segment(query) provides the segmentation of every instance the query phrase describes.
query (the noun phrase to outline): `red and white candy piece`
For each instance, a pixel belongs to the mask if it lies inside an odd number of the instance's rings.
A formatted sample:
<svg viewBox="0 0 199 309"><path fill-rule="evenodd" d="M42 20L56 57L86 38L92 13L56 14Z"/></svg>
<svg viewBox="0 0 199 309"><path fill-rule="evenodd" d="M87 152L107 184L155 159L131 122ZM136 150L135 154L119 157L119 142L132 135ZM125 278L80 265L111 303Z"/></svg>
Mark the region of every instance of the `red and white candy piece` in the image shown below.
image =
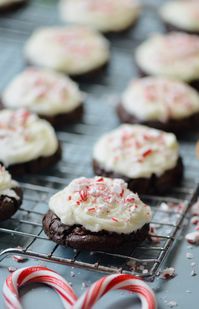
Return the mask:
<svg viewBox="0 0 199 309"><path fill-rule="evenodd" d="M187 234L185 237L185 238L190 244L194 244L199 245L199 232L198 230Z"/></svg>
<svg viewBox="0 0 199 309"><path fill-rule="evenodd" d="M38 266L29 267L20 269L16 271L9 275L4 284L3 289L3 295L6 306L9 309L22 309L22 307L19 300L19 296L18 289L26 284L35 282L39 283L43 283L48 285L55 289L59 295L61 299L65 309L73 308L71 307L77 299L77 297L73 291L71 287L60 275L53 271L47 268Z"/></svg>
<svg viewBox="0 0 199 309"><path fill-rule="evenodd" d="M112 290L125 290L137 294L142 302L142 309L157 309L154 292L149 288L147 284L140 279L134 276L125 274L119 274L107 276L102 278L96 282L78 299L71 287L62 277L55 272L44 267L28 267L26 268L20 269L9 275L3 287L3 296L8 309L22 309L19 299L18 289L23 285L34 282L44 283L54 288L60 296L65 309L91 309L99 299Z"/></svg>

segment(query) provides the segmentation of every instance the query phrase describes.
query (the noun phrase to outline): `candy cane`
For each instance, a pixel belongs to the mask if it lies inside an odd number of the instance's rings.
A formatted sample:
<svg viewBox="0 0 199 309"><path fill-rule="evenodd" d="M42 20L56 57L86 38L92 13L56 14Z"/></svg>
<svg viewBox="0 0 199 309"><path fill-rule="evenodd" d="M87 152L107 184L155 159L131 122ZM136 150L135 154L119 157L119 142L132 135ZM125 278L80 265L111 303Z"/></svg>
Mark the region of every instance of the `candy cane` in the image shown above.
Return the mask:
<svg viewBox="0 0 199 309"><path fill-rule="evenodd" d="M44 283L54 288L60 296L65 309L91 309L96 302L107 293L112 290L125 290L136 293L139 297L142 303L142 309L156 309L156 300L153 292L146 283L134 276L123 274L118 274L105 277L102 278L96 282L77 300L77 297L68 283L59 275L55 272L44 267L28 267L26 268L20 269L9 275L3 287L3 295L7 309L22 309L19 299L18 288L28 283L36 282L40 283Z"/></svg>
<svg viewBox="0 0 199 309"><path fill-rule="evenodd" d="M107 293L112 290L124 290L136 293L139 297L141 301L142 305L142 309L156 309L156 299L154 294L147 284L138 278L134 276L125 274L115 274L117 275L112 275L102 278L96 282L89 288L87 290L78 300L74 305L73 309L89 309L102 297Z"/></svg>
<svg viewBox="0 0 199 309"><path fill-rule="evenodd" d="M16 271L9 276L4 284L3 289L3 295L6 305L8 309L23 309L19 301L19 296L18 292L18 288L26 284L35 282L40 283L44 283L54 288L59 295L61 299L65 309L71 308L74 303L77 299L77 298L69 284L57 273L47 268L43 267L35 266L37 267L29 267L20 269Z"/></svg>

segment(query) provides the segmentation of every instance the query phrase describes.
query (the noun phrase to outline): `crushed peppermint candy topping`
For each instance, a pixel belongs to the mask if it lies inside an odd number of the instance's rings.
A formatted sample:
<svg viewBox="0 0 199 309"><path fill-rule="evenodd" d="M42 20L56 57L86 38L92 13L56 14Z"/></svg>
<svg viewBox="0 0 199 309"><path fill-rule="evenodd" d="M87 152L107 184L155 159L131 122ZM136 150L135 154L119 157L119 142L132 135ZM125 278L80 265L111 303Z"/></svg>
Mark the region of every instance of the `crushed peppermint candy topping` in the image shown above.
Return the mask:
<svg viewBox="0 0 199 309"><path fill-rule="evenodd" d="M115 179L111 181L107 182L106 178L100 177L101 178L97 177L93 178L80 178L75 180L71 185L71 187L75 194L72 197L72 194L68 195L67 198L68 201L74 202L79 205L85 202L92 202L93 206L100 200L101 204L106 208L106 211L108 211L107 205L110 207L122 201L124 208L130 205L134 212L137 207L136 202L139 202L139 198L137 194L133 193L127 189L127 184L123 180L119 179ZM99 210L95 207L90 207L85 210L87 211L92 212ZM118 221L117 218L112 217L112 221Z"/></svg>
<svg viewBox="0 0 199 309"><path fill-rule="evenodd" d="M101 217L108 217L113 223L128 222L131 220L133 214L138 213L138 215L141 210L149 223L151 216L151 212L149 207L141 201L136 193L134 193L127 188L127 184L121 179L113 179L101 177L90 178L86 178L82 177L74 180L69 186L68 194L65 200L78 208L81 207L86 214L90 216ZM121 206L125 210L121 212Z"/></svg>
<svg viewBox="0 0 199 309"><path fill-rule="evenodd" d="M186 240L191 244L199 245L199 231L193 231L195 232L188 233L185 237Z"/></svg>
<svg viewBox="0 0 199 309"><path fill-rule="evenodd" d="M63 28L65 29L60 28L48 30L48 35L49 39L57 43L63 52L64 53L72 53L77 55L75 56L83 57L87 56L92 55L94 49L102 47L102 40L100 36L93 31L87 28L78 27L73 27Z"/></svg>
<svg viewBox="0 0 199 309"><path fill-rule="evenodd" d="M194 225L198 225L199 223L199 216L193 216L191 219L191 223Z"/></svg>
<svg viewBox="0 0 199 309"><path fill-rule="evenodd" d="M161 107L164 111L164 115L162 115L162 121L168 121L169 118L173 118L181 109L189 111L195 108L195 100L192 99L196 97L193 94L193 90L188 86L183 83L176 81L163 78L146 77L148 78L139 79L130 83L129 89L131 93L136 93L136 89L140 89L144 99L145 104L147 104L152 107L157 105Z"/></svg>
<svg viewBox="0 0 199 309"><path fill-rule="evenodd" d="M191 214L194 216L199 216L199 198L195 204L194 203L191 209Z"/></svg>
<svg viewBox="0 0 199 309"><path fill-rule="evenodd" d="M199 231L199 223L197 223L195 229L195 231Z"/></svg>
<svg viewBox="0 0 199 309"><path fill-rule="evenodd" d="M122 156L122 159L131 155L132 162L142 163L153 155L160 154L165 151L166 143L166 139L165 141L166 136L164 132L156 130L151 129L151 130L143 126L137 126L132 127L127 125L123 125L116 131L111 132L108 137L108 142L114 154L113 161L117 162Z"/></svg>
<svg viewBox="0 0 199 309"><path fill-rule="evenodd" d="M184 210L186 206L184 205L186 204L180 203L168 203L162 202L160 205L160 210L165 212L169 212L182 213Z"/></svg>
<svg viewBox="0 0 199 309"><path fill-rule="evenodd" d="M161 273L160 278L165 280L173 278L176 276L175 269L172 267L164 269Z"/></svg>
<svg viewBox="0 0 199 309"><path fill-rule="evenodd" d="M186 253L186 258L188 259L192 259L193 258L193 254L189 252Z"/></svg>
<svg viewBox="0 0 199 309"><path fill-rule="evenodd" d="M119 220L114 217L112 217L112 221L117 222L119 222Z"/></svg>
<svg viewBox="0 0 199 309"><path fill-rule="evenodd" d="M177 306L177 302L172 300L173 301L170 301L166 304L171 308L176 307Z"/></svg>
<svg viewBox="0 0 199 309"><path fill-rule="evenodd" d="M70 79L60 74L54 73L49 71L45 71L37 68L30 67L21 74L18 80L21 80L21 86L18 90L17 95L20 97L26 96L28 102L32 102L32 101L44 99L45 100L53 100L58 103L62 101L67 104L67 100L73 91L74 85Z"/></svg>
<svg viewBox="0 0 199 309"><path fill-rule="evenodd" d="M185 238L188 242L189 243L193 245L199 245L199 199L198 199L195 204L192 205L191 212L192 217L191 220L191 224L195 225L195 231L188 233L185 237Z"/></svg>
<svg viewBox="0 0 199 309"><path fill-rule="evenodd" d="M121 179L109 178L103 177L99 177L87 178L83 177L75 179L62 190L51 197L49 203L49 207L60 219L62 223L71 226L77 224L82 226L88 230L94 232L104 231L114 232L120 234L129 234L138 230L147 224L147 228L151 220L152 216L151 208L141 201L138 195L129 190L125 181ZM70 200L67 198L71 196Z"/></svg>
<svg viewBox="0 0 199 309"><path fill-rule="evenodd" d="M9 272L12 273L16 271L18 269L12 266L9 266L8 269Z"/></svg>
<svg viewBox="0 0 199 309"><path fill-rule="evenodd" d="M145 158L152 154L153 152L153 150L151 149L146 150L142 155L144 158Z"/></svg>
<svg viewBox="0 0 199 309"><path fill-rule="evenodd" d="M193 262L190 264L192 268L191 272L191 276L196 276L197 275L196 268L196 264L197 263Z"/></svg>
<svg viewBox="0 0 199 309"><path fill-rule="evenodd" d="M151 224L150 226L149 235L150 239L153 243L158 244L160 243L160 238L159 238L157 233L156 228L155 226Z"/></svg>
<svg viewBox="0 0 199 309"><path fill-rule="evenodd" d="M0 129L6 133L9 134L9 131L19 131L23 130L26 125L28 120L31 115L31 113L24 109L19 109L19 110L11 112L12 113L7 114L7 117L0 117Z"/></svg>
<svg viewBox="0 0 199 309"><path fill-rule="evenodd" d="M159 49L159 53L156 60L161 64L165 64L163 65L169 64L173 61L178 60L182 60L187 58L189 59L193 58L197 56L198 58L199 48L199 40L198 36L194 35L190 35L185 33L175 32L173 32L166 35L159 36L158 39L160 40Z"/></svg>
<svg viewBox="0 0 199 309"><path fill-rule="evenodd" d="M197 274L194 268L191 272L191 276L196 276Z"/></svg>
<svg viewBox="0 0 199 309"><path fill-rule="evenodd" d="M13 258L13 260L19 263L23 263L23 262L27 261L27 259L19 255L15 255L11 258Z"/></svg>

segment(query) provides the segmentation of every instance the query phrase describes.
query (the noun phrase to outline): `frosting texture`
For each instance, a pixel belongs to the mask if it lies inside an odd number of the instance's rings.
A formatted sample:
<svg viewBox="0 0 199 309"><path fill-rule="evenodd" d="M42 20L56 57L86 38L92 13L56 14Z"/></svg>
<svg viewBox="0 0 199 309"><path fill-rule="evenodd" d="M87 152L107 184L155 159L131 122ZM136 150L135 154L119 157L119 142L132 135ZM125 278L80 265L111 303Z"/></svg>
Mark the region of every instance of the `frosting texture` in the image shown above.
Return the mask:
<svg viewBox="0 0 199 309"><path fill-rule="evenodd" d="M199 112L199 97L198 92L186 84L178 81L162 78L151 77L148 77L133 81L129 85L124 93L123 93L121 101L123 106L127 112L135 116L141 120L157 120L161 122L166 122L170 119L180 119L185 118L191 115Z"/></svg>
<svg viewBox="0 0 199 309"><path fill-rule="evenodd" d="M62 113L69 113L82 104L83 98L83 94L79 90L78 85L70 79L64 75L47 70L44 70L36 68L28 68L17 76L11 82L7 87L2 96L2 100L5 107L13 109L25 108L31 111L40 115L53 116Z"/></svg>
<svg viewBox="0 0 199 309"><path fill-rule="evenodd" d="M135 57L138 65L144 72L150 75L168 77L183 81L190 82L199 78L199 37L195 35L190 35L185 33L177 32L173 32L168 34L162 34L156 35L150 38L139 46L136 51Z"/></svg>
<svg viewBox="0 0 199 309"><path fill-rule="evenodd" d="M94 147L93 155L93 159L96 160L99 165L107 171L114 171L122 176L126 176L134 179L143 177L148 178L155 174L158 176L162 175L164 172L175 167L179 157L179 147L175 135L171 133L166 133L162 131L139 125L129 125L125 124L106 134L101 137Z"/></svg>
<svg viewBox="0 0 199 309"><path fill-rule="evenodd" d="M127 185L122 179L112 179L100 177L93 178L79 178L74 180L63 190L52 196L49 202L49 207L60 219L62 223L70 226L78 224L93 232L98 232L103 230L111 232L129 234L136 231L151 220L151 211L150 207L146 205L139 199L138 195L127 189Z"/></svg>
<svg viewBox="0 0 199 309"><path fill-rule="evenodd" d="M98 33L88 28L75 26L70 26L66 27L55 27L41 28L35 31L27 42L25 48L25 55L28 61L32 64L49 68L54 70L61 71L70 75L75 75L87 73L102 66L108 62L110 53L108 40Z"/></svg>
<svg viewBox="0 0 199 309"><path fill-rule="evenodd" d="M73 0L60 0L60 12L61 16L64 21L77 24L86 25L103 32L112 31L120 31L130 27L137 18L141 9L137 0Z"/></svg>
<svg viewBox="0 0 199 309"><path fill-rule="evenodd" d="M46 121L39 118L35 115L28 112L24 110L13 111L9 110L2 110L0 113L0 161L6 166L14 164L27 162L40 157L47 157L52 155L56 152L58 147L58 143L55 132L52 126Z"/></svg>
<svg viewBox="0 0 199 309"><path fill-rule="evenodd" d="M160 11L160 14L163 20L175 26L185 30L192 31L199 31L199 2L197 1L189 0L177 1L173 0L175 1L169 1L164 4Z"/></svg>
<svg viewBox="0 0 199 309"><path fill-rule="evenodd" d="M9 197L19 199L18 194L17 196L16 192L12 189L15 188L19 185L18 184L16 181L12 180L10 173L6 170L4 166L0 165L0 196L4 195Z"/></svg>

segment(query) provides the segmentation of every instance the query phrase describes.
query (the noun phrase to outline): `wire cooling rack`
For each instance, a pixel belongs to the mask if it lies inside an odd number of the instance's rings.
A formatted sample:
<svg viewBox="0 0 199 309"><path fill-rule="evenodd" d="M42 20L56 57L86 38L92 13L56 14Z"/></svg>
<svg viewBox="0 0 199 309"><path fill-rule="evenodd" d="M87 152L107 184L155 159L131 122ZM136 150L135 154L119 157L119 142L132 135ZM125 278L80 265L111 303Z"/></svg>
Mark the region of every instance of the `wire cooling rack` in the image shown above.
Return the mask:
<svg viewBox="0 0 199 309"><path fill-rule="evenodd" d="M101 79L91 84L81 84L81 89L87 93L85 107L85 115L83 121L75 125L67 127L64 131L58 131L57 133L63 149L63 157L59 163L44 174L34 175L29 175L19 180L24 190L24 202L20 210L10 219L0 225L0 261L9 255L21 255L25 257L39 259L109 273L120 272L133 273L146 278L153 278L166 255L170 253L174 242L178 240L184 219L191 204L196 198L198 194L197 182L199 173L199 164L195 159L194 142L198 136L187 136L181 144L181 152L186 168L185 178L182 185L173 189L168 196L143 196L144 201L153 207L153 225L156 229L156 235L153 235L152 240L147 240L131 252L129 256L99 252L78 251L56 245L45 236L41 225L43 214L47 211L49 197L76 177L84 176L88 177L93 175L91 167L92 151L93 145L99 136L117 126L118 121L115 115L115 105L119 100L118 95L126 85L130 78L136 74L136 70L133 64L133 51L136 45L150 33L162 27L156 16L152 5L144 14L142 21L137 26L134 32L130 32L126 35L111 39L112 47L112 59L108 70ZM2 90L12 77L24 67L24 61L22 55L22 50L24 42L36 26L55 24L59 21L55 13L55 5L57 1L34 0L27 7L13 14L0 16L0 72L1 70L0 90Z"/></svg>

